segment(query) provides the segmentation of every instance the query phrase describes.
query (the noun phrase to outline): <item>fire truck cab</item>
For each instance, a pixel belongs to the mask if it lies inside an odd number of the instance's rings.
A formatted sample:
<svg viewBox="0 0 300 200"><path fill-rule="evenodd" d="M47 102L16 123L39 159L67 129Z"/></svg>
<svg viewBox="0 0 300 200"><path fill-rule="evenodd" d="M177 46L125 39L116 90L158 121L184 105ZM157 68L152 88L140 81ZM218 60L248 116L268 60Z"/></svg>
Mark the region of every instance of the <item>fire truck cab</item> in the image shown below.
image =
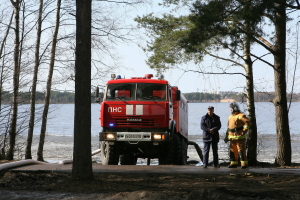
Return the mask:
<svg viewBox="0 0 300 200"><path fill-rule="evenodd" d="M99 135L101 146L101 160L103 165L116 165L120 162L121 165L135 165L138 158L149 158L147 159L158 158L159 164L170 164L181 165L186 164L187 158L188 136L188 102L184 96L176 86L170 86L169 82L162 78L154 79L152 74L147 74L143 77L134 77L127 79L123 79L119 76L112 75L112 79L107 82L103 100L100 107L100 126L103 128Z"/></svg>

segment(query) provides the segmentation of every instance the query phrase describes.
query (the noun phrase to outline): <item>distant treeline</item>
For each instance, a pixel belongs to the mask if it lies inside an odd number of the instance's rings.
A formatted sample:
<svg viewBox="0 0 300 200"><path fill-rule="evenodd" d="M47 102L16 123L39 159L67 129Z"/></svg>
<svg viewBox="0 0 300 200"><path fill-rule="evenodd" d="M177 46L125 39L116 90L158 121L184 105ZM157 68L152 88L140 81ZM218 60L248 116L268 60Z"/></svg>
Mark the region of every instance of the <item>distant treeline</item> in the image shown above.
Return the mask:
<svg viewBox="0 0 300 200"><path fill-rule="evenodd" d="M75 93L71 92L64 91L64 92L55 91L51 91L50 94L50 103L53 104L63 104L74 103L74 101ZM25 104L29 104L30 102L30 92L19 92L19 102ZM11 103L12 95L12 93L6 92L4 91L1 96L2 104L6 104ZM44 103L45 93L43 92L36 92L35 97L37 105L38 104L42 104Z"/></svg>
<svg viewBox="0 0 300 200"><path fill-rule="evenodd" d="M246 100L246 98L244 94L243 93L235 94L229 94L231 93L220 95L221 94L216 94L197 92L194 92L190 93L184 93L184 96L191 102L219 102L223 99L233 99L238 102L245 102ZM268 102L275 97L275 93L273 92L255 92L254 96L255 98L255 102ZM292 101L295 102L295 101L298 102L300 101L300 94L288 94L287 97L288 100L292 98Z"/></svg>
<svg viewBox="0 0 300 200"><path fill-rule="evenodd" d="M184 93L184 96L191 102L219 102L223 99L233 99L238 102L245 102L246 99L243 93L237 94L228 94L224 95L208 93L196 92L191 93ZM50 104L63 104L74 103L75 93L66 91L62 92L56 91L51 91L50 98ZM274 92L255 92L255 102L267 102L274 98L275 96ZM2 93L1 100L2 104L10 104L12 97L12 93L7 92L3 91ZM30 92L19 92L20 98L20 103L29 104L30 102ZM36 104L43 104L44 102L45 92L36 92ZM300 102L300 94L292 94L292 101ZM94 94L92 93L91 103L94 103ZM288 99L291 99L291 94L288 94Z"/></svg>
<svg viewBox="0 0 300 200"><path fill-rule="evenodd" d="M217 94L206 93L198 92L194 92L192 93L184 93L184 95L187 99L188 100L191 102L210 102L214 101L215 102L219 102L221 99L221 95Z"/></svg>

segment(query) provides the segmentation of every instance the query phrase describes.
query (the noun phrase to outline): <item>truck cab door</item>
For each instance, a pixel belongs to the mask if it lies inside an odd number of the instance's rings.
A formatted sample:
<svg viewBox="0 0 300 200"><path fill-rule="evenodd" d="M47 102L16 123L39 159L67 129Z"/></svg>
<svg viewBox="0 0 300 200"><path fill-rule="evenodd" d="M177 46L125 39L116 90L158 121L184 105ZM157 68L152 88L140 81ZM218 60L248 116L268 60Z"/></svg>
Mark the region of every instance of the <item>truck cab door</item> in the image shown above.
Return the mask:
<svg viewBox="0 0 300 200"><path fill-rule="evenodd" d="M173 103L172 96L172 92L171 88L168 89L168 93L169 107L169 117L170 121L173 120Z"/></svg>

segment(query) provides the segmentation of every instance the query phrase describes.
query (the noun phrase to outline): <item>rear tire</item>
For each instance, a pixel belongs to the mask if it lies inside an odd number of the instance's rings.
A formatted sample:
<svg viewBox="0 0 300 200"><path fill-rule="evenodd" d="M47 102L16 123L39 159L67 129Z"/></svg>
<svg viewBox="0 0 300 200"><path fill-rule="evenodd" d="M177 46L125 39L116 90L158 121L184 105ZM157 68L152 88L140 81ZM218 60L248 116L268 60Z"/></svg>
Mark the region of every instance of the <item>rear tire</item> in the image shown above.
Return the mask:
<svg viewBox="0 0 300 200"><path fill-rule="evenodd" d="M115 149L115 146L111 145L109 145L109 143L105 141L102 141L101 144L101 157L102 165L118 165L119 160L119 156L117 152L117 149Z"/></svg>

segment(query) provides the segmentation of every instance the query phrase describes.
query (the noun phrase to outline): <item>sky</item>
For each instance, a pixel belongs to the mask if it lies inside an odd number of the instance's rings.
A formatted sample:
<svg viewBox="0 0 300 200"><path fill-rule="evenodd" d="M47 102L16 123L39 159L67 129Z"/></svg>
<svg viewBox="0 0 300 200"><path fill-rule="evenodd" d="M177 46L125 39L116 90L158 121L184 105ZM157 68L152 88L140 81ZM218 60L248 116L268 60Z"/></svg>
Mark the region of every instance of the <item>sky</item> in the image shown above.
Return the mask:
<svg viewBox="0 0 300 200"><path fill-rule="evenodd" d="M184 72L184 70L174 69L165 71L164 75L165 79L169 81L172 86L178 86L183 93L196 92L204 92L227 91L234 91L241 92L245 90L245 80L244 76L238 75L205 75L193 72ZM127 78L134 77L142 77L146 74L151 74L156 75L156 71L148 67L146 63L147 57L143 50L135 44L127 45L127 44L118 45L119 52L123 58L121 64L125 66L125 70L116 71L115 73ZM254 70L258 90L267 91L273 91L273 71L271 67L267 66L262 63L256 62ZM157 14L165 12L160 6L157 6L159 0L155 0L152 6L139 7L138 12L133 12L132 19L128 19L130 23L134 23L133 18L137 15L141 16L153 12ZM226 66L229 64L227 63L214 61L208 58L201 65L205 67L213 65ZM190 70L194 70L198 67L192 63L180 66L181 69ZM240 67L236 67L236 70L240 72L245 72Z"/></svg>

